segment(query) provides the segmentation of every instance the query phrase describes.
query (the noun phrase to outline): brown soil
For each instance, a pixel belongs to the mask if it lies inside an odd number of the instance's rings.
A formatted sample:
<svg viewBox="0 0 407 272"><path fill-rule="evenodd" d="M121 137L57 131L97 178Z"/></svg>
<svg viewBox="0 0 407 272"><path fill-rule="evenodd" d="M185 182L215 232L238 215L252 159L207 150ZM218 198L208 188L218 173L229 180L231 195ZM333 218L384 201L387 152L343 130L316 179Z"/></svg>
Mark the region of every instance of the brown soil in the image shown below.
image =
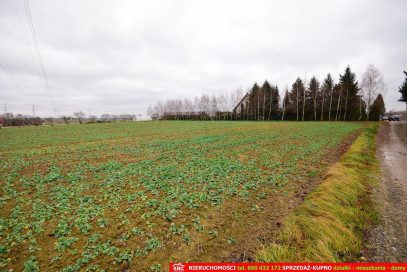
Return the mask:
<svg viewBox="0 0 407 272"><path fill-rule="evenodd" d="M407 262L407 122L390 122L382 124L376 137L377 147L377 157L380 163L381 177L381 183L373 190L373 194L381 219L381 223L371 231L368 245L364 254L368 262Z"/></svg>
<svg viewBox="0 0 407 272"><path fill-rule="evenodd" d="M259 211L254 212L250 202L235 201L227 202L217 209L211 206L199 208L195 211L205 229L201 232L191 232L190 236L191 244L187 247L180 234L171 240L164 238L163 243L157 250L156 254L151 254L138 262L133 261L128 271L139 271L140 267L147 268L152 264L167 264L170 255L172 262L192 261L211 262L251 262L255 261L256 250L264 244L274 242L285 221L295 207L303 202L306 195L319 184L326 168L336 162L342 154L346 152L349 147L360 133L362 129L349 134L343 141L341 145L333 147L324 151L323 159L316 165L309 162L300 162L306 165L300 168L308 172L307 178L305 175L294 183L282 185L278 189L278 193L274 194L271 190L267 192L267 198L257 200ZM119 238L122 233L118 222L113 220L118 216L113 209L105 212L104 217L112 219L108 226L109 230L100 230L94 219L91 225L112 241L112 245L120 247ZM108 161L110 156L115 155L114 161L132 162L137 158L116 150L115 152L97 153L97 157L86 157L90 152L86 153L84 160L93 165ZM53 243L45 245L46 241L50 241L49 237L57 222L52 220L53 227L46 226L47 231L38 240L38 245L41 245L42 252L51 252L54 247ZM189 210L183 210L177 217L177 225L182 223L190 229L194 229L191 219L188 215ZM62 264L73 263L76 256L64 254L60 262L61 267L53 266L58 270L62 268ZM49 255L38 257L40 267L45 267L55 255ZM259 154L255 151L245 151L244 161L256 158ZM45 174L50 165L48 160L37 165L40 167L47 163L45 169L38 168L34 171ZM155 230L168 229L170 222L156 223ZM122 144L117 140L109 140L109 152L114 146L119 148ZM129 219L137 226L140 219L140 213L135 213ZM69 162L73 167L82 158L73 153L72 158ZM75 247L81 249L86 242L86 236L76 242ZM96 264L105 265L113 261L113 256L111 260L98 260ZM300 144L304 140L299 138L292 140L291 144L295 146ZM55 162L56 165L62 168L66 160L62 159ZM19 269L13 267L15 271L22 270L23 261L18 259ZM64 158L64 153L60 151L52 156ZM146 240L146 234L142 235L130 238ZM73 230L73 237L80 237L79 230ZM28 248L18 248L20 252L28 252ZM212 230L218 234L210 236L207 232ZM162 271L167 271L167 265L163 265ZM94 141L89 145L97 145L98 141ZM290 154L286 153L284 158L288 158ZM287 192L286 196L282 195L282 191ZM18 190L23 190L22 183ZM87 180L93 179L89 175ZM122 205L120 210L125 210ZM23 173L29 175L29 171ZM239 219L240 215L244 219ZM220 149L218 154L222 153Z"/></svg>

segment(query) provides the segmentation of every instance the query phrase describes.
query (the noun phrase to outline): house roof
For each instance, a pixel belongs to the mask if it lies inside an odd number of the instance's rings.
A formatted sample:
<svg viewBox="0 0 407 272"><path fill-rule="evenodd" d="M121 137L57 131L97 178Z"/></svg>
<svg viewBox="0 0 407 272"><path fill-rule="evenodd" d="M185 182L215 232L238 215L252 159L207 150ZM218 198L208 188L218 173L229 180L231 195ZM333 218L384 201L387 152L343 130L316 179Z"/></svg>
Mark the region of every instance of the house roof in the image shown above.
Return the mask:
<svg viewBox="0 0 407 272"><path fill-rule="evenodd" d="M249 93L247 92L240 101L235 107L233 110L234 113L236 110L244 101L249 95Z"/></svg>

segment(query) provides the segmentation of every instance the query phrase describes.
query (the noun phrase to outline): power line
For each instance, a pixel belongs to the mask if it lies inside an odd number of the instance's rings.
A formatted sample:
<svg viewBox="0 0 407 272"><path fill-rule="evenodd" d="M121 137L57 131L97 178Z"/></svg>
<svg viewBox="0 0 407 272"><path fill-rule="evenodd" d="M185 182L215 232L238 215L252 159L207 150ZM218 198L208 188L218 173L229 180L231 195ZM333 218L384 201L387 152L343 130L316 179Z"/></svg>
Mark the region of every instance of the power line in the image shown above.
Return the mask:
<svg viewBox="0 0 407 272"><path fill-rule="evenodd" d="M23 35L24 40L31 57L34 63L36 68L40 74L41 76L41 71L38 63L36 62L30 46L27 38L26 31L25 31L21 22L20 14L19 13L15 3L15 0L10 0L12 4L14 10L16 14L17 20L21 31Z"/></svg>
<svg viewBox="0 0 407 272"><path fill-rule="evenodd" d="M5 73L7 74L10 79L21 93L31 102L32 102L32 100L28 94L23 90L11 76L9 72L6 70L2 64L0 64L0 66Z"/></svg>
<svg viewBox="0 0 407 272"><path fill-rule="evenodd" d="M46 72L44 66L42 58L37 40L35 31L30 10L30 6L29 5L28 0L24 0L26 14L27 16L30 28L37 54L40 64L42 74L47 87L52 104L54 108L54 113L57 114L57 111L55 103L50 89Z"/></svg>

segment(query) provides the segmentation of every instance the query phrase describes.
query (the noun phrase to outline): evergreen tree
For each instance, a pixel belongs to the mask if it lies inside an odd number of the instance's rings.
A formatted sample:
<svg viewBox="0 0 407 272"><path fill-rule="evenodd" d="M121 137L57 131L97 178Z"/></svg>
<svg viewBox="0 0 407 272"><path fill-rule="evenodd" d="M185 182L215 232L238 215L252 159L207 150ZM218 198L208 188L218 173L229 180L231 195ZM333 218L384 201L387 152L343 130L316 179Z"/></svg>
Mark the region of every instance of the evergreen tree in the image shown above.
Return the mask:
<svg viewBox="0 0 407 272"><path fill-rule="evenodd" d="M305 89L305 87L303 81L298 77L294 84L293 83L291 91L289 95L291 103L293 103L295 106L296 119L298 122L299 118L300 105L302 105Z"/></svg>
<svg viewBox="0 0 407 272"><path fill-rule="evenodd" d="M399 87L399 91L401 94L401 98L397 101L405 102L407 105L407 72L405 71L402 72L405 74L405 78L403 84Z"/></svg>
<svg viewBox="0 0 407 272"><path fill-rule="evenodd" d="M370 108L369 113L369 118L370 120L379 121L382 115L383 116L385 112L385 106L383 98L381 94L379 94L375 100Z"/></svg>
<svg viewBox="0 0 407 272"><path fill-rule="evenodd" d="M328 74L324 80L321 90L322 94L321 116L321 121L323 121L324 116L324 112L325 100L329 101L328 120L331 121L331 114L333 95L333 87L334 83L332 78L330 74L328 72Z"/></svg>
<svg viewBox="0 0 407 272"><path fill-rule="evenodd" d="M289 96L288 89L286 89L283 99L282 106L282 119L280 120L284 120L285 115L287 108L289 105Z"/></svg>
<svg viewBox="0 0 407 272"><path fill-rule="evenodd" d="M272 87L272 94L273 92L271 103L271 114L269 120L271 120L272 116L274 116L278 115L279 111L279 107L280 99L279 90L277 85L276 85Z"/></svg>
<svg viewBox="0 0 407 272"><path fill-rule="evenodd" d="M344 97L344 106L343 119L344 121L351 120L359 120L359 104L360 98L358 94L359 89L358 86L358 82L356 81L356 77L355 73L352 73L350 68L348 65L343 75L340 75L340 84L341 84Z"/></svg>
<svg viewBox="0 0 407 272"><path fill-rule="evenodd" d="M270 120L271 114L271 109L272 103L271 103L273 96L272 88L268 81L266 80L261 87L263 95L263 102L264 100L263 107L263 120L267 119L266 118L266 116L268 116L268 120Z"/></svg>
<svg viewBox="0 0 407 272"><path fill-rule="evenodd" d="M309 91L309 95L312 101L313 112L314 118L313 118L315 122L317 119L317 102L319 98L320 94L319 93L319 86L320 84L317 79L313 76L310 81L308 89Z"/></svg>
<svg viewBox="0 0 407 272"><path fill-rule="evenodd" d="M249 95L249 119L252 120L256 120L260 119L258 117L259 106L258 104L259 102L259 98L260 88L257 83L254 83Z"/></svg>

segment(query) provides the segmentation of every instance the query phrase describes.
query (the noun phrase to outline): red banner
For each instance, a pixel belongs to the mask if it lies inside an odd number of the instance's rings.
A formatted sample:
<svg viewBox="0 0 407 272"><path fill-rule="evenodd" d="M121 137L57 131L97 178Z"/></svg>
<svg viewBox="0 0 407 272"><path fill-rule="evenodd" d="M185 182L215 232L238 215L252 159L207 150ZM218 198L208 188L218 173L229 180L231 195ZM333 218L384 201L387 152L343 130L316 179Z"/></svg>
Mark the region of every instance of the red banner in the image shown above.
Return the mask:
<svg viewBox="0 0 407 272"><path fill-rule="evenodd" d="M407 271L407 263L170 263L170 272L206 271L283 271Z"/></svg>

